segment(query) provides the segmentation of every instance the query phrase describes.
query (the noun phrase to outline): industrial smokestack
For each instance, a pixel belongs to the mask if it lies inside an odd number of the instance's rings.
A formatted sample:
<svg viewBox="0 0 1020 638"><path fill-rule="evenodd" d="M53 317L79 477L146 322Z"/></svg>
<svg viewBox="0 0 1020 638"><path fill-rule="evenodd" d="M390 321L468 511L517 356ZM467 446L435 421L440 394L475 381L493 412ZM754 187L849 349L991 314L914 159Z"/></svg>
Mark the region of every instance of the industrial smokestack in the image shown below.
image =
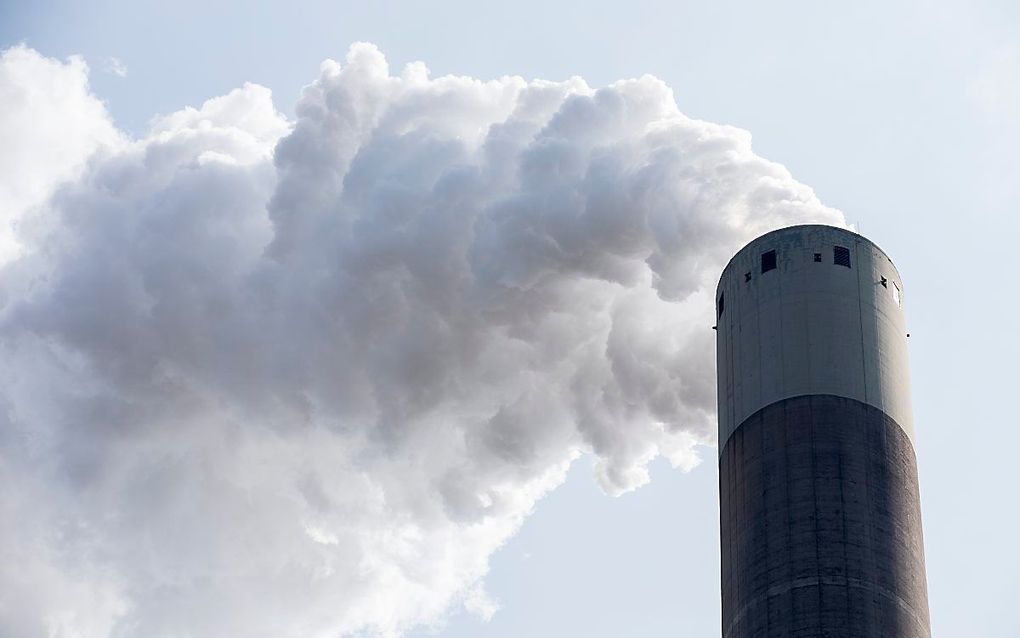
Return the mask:
<svg viewBox="0 0 1020 638"><path fill-rule="evenodd" d="M810 636L928 638L930 633L920 511L908 378L908 363L901 280L891 260L874 243L848 230L818 224L785 228L757 238L737 253L724 270L716 294L720 474L723 638Z"/></svg>

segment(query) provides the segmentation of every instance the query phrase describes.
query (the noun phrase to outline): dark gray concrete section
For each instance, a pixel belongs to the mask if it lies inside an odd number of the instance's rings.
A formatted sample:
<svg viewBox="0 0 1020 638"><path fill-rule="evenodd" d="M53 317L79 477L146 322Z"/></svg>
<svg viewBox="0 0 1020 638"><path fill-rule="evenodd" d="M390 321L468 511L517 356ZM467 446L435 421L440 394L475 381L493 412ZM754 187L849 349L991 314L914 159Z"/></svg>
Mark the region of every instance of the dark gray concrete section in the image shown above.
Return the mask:
<svg viewBox="0 0 1020 638"><path fill-rule="evenodd" d="M926 584L916 464L913 446L901 427L881 410L853 399L829 395L810 395L777 401L744 420L725 443L720 459L723 637L930 638Z"/></svg>

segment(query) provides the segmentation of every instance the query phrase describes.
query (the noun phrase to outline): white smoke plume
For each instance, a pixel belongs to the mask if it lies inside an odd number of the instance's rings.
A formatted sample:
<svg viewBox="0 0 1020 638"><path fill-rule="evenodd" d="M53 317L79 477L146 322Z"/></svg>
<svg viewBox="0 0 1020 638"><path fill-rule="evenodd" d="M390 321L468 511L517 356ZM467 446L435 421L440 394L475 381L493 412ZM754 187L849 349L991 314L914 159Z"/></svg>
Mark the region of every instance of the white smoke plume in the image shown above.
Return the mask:
<svg viewBox="0 0 1020 638"><path fill-rule="evenodd" d="M595 455L597 480L612 495L645 483L648 463L660 455L683 469L698 463L697 445L714 443L713 289L724 260L744 241L771 228L801 222L844 223L781 166L755 156L747 132L684 117L667 85L649 76L594 90L578 77L562 82L431 77L420 62L393 76L376 47L357 43L342 64L329 60L299 98L294 122L279 114L267 89L252 84L157 120L141 139L118 132L89 88L83 61L56 62L24 47L7 50L0 61L0 203L4 249L0 271L0 613L0 634L23 637L278 637L395 636L460 606L486 617L496 608L483 589L488 560L579 455Z"/></svg>

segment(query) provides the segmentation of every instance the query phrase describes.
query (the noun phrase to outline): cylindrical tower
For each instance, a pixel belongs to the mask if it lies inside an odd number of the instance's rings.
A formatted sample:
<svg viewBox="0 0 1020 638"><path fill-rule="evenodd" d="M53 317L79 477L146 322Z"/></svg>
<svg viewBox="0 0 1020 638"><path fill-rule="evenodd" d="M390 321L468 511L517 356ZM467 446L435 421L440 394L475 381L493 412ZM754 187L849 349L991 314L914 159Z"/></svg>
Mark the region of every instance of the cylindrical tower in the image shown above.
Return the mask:
<svg viewBox="0 0 1020 638"><path fill-rule="evenodd" d="M828 226L808 225L780 229L757 238L737 253L724 270L716 294L722 573L722 638L781 637L930 638L919 498L908 377L908 363L901 280L891 260L873 243L852 231Z"/></svg>

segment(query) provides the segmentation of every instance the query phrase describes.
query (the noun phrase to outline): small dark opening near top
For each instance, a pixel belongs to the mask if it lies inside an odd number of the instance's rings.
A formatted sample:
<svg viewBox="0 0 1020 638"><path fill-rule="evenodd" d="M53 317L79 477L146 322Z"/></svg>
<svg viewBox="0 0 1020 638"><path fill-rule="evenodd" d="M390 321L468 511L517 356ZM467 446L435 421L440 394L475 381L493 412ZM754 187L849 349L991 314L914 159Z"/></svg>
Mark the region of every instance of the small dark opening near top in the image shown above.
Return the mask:
<svg viewBox="0 0 1020 638"><path fill-rule="evenodd" d="M776 269L777 265L776 254L776 250L771 250L762 254L761 259L761 272L764 273Z"/></svg>
<svg viewBox="0 0 1020 638"><path fill-rule="evenodd" d="M745 282L750 282L751 280L751 272L746 272L744 276L745 276Z"/></svg>
<svg viewBox="0 0 1020 638"><path fill-rule="evenodd" d="M848 248L840 246L834 246L834 264L844 266L848 268L851 268L850 253Z"/></svg>
<svg viewBox="0 0 1020 638"><path fill-rule="evenodd" d="M722 318L721 317L723 313L724 309L724 294L719 295L718 304L718 317Z"/></svg>
<svg viewBox="0 0 1020 638"><path fill-rule="evenodd" d="M814 262L822 262L822 254L820 253L814 253Z"/></svg>

